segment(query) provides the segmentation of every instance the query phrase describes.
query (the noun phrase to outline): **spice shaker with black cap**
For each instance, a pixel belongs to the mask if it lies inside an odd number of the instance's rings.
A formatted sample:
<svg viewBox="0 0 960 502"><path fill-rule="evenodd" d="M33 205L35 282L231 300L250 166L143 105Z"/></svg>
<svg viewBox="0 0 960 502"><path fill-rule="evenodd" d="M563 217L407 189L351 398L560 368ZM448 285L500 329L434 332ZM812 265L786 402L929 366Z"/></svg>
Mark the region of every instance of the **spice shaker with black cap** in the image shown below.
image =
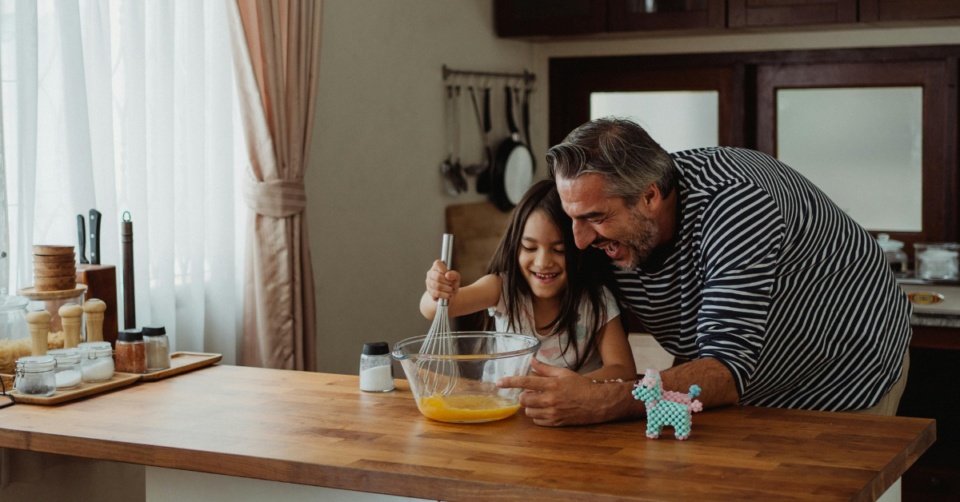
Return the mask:
<svg viewBox="0 0 960 502"><path fill-rule="evenodd" d="M143 327L141 332L145 346L147 371L155 371L171 368L171 362L169 346L169 340L164 327Z"/></svg>
<svg viewBox="0 0 960 502"><path fill-rule="evenodd" d="M388 392L394 390L394 378L392 362L389 352L389 346L385 341L375 343L368 343L364 345L360 363L360 390L367 392Z"/></svg>
<svg viewBox="0 0 960 502"><path fill-rule="evenodd" d="M145 349L142 333L138 330L127 329L119 331L115 349L116 371L127 373L146 373L147 368L146 364Z"/></svg>

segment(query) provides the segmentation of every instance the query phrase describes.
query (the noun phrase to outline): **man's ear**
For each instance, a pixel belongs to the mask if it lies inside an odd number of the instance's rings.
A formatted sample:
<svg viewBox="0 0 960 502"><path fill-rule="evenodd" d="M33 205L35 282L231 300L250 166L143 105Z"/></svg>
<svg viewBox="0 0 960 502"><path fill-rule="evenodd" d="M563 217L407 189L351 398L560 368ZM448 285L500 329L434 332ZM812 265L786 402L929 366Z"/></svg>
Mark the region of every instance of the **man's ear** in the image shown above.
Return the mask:
<svg viewBox="0 0 960 502"><path fill-rule="evenodd" d="M655 183L651 183L641 195L638 203L648 212L655 212L659 208L663 201L663 195Z"/></svg>

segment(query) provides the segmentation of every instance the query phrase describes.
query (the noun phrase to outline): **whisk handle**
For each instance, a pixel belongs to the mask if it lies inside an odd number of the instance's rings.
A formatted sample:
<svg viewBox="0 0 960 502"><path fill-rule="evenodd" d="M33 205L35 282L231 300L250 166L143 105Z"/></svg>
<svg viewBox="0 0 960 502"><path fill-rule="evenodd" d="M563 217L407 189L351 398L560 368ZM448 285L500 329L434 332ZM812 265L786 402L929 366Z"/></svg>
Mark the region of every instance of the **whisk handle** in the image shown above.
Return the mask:
<svg viewBox="0 0 960 502"><path fill-rule="evenodd" d="M448 269L450 269L452 264L452 258L454 235L446 233L443 236L442 241L441 260ZM439 305L443 306L447 306L450 301L446 299L439 299Z"/></svg>

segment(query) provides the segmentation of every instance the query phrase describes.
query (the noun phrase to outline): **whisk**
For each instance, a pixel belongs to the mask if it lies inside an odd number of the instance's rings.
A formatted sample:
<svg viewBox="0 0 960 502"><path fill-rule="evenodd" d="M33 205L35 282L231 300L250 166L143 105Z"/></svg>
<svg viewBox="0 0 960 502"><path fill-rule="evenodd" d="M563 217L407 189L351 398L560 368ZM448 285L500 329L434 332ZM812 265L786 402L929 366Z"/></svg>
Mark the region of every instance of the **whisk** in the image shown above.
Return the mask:
<svg viewBox="0 0 960 502"><path fill-rule="evenodd" d="M455 339L451 332L448 314L449 299L439 299L435 316L430 329L420 349L420 356L417 360L417 366L423 388L420 395L427 396L438 394L445 396L450 394L456 387L459 377L459 368L455 357L457 353ZM441 258L448 270L452 264L453 234L443 234Z"/></svg>

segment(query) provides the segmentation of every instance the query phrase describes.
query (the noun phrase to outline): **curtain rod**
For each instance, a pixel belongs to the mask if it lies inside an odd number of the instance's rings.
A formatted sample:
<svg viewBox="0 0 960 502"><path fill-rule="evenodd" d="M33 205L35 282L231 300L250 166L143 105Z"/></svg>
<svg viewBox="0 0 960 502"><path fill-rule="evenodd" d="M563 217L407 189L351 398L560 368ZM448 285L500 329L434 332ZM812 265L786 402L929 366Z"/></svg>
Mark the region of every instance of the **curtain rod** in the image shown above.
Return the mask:
<svg viewBox="0 0 960 502"><path fill-rule="evenodd" d="M443 79L447 80L450 76L455 75L473 76L499 78L512 78L523 79L524 82L528 84L536 80L535 74L531 73L524 69L523 73L509 73L487 72L460 70L451 69L444 64L442 67L443 75Z"/></svg>

